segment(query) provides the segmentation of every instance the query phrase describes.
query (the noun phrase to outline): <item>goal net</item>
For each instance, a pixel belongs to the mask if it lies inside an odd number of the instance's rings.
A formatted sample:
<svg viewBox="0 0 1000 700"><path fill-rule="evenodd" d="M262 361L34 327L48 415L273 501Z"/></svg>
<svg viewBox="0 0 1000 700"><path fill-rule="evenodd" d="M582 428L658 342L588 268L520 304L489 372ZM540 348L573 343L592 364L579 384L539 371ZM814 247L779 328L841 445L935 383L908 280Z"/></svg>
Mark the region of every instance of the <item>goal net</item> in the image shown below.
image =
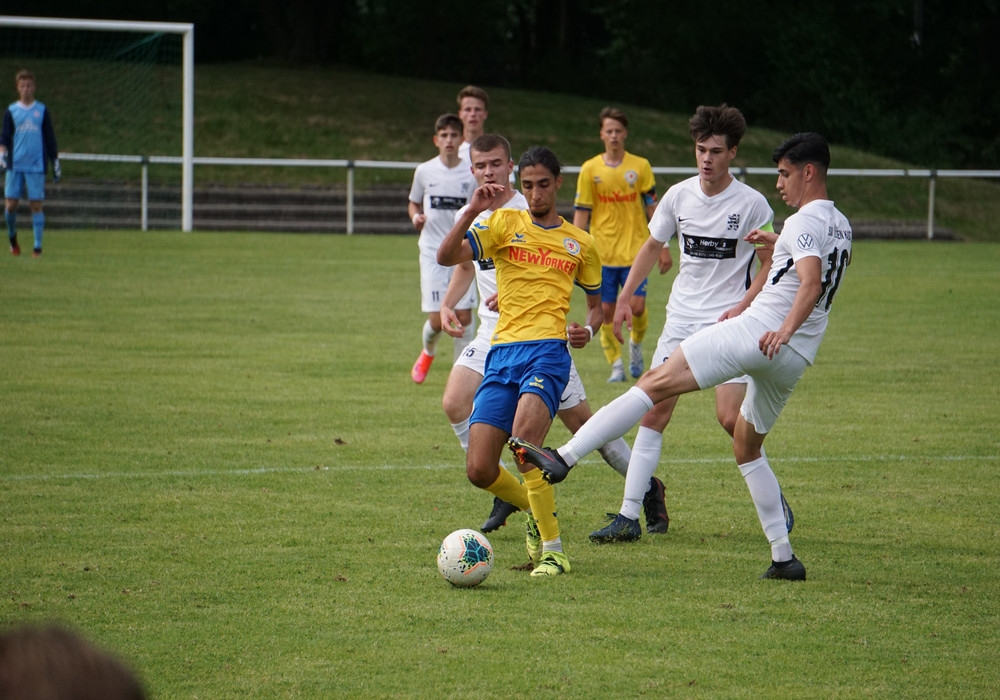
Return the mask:
<svg viewBox="0 0 1000 700"><path fill-rule="evenodd" d="M15 75L24 68L36 76L36 97L50 108L62 157L66 187L84 182L94 183L93 197L121 195L120 187L137 190L144 175L138 159L151 163L145 172L151 187L177 199L171 217L185 230L190 230L190 209L193 103L193 26L180 24L39 18L0 16L0 106L5 107L17 99Z"/></svg>

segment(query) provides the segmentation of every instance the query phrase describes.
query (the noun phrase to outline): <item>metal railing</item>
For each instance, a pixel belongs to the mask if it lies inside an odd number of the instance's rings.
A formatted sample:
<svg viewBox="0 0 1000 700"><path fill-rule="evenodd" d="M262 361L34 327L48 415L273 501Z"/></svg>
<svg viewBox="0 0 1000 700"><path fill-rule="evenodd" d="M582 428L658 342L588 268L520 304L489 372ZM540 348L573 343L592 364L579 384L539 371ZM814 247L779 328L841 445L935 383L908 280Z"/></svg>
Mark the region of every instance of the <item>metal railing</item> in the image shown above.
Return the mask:
<svg viewBox="0 0 1000 700"><path fill-rule="evenodd" d="M225 157L194 157L192 164L210 166L301 167L346 169L346 234L354 234L354 214L355 170L360 169L397 169L414 170L419 163L406 162L336 159L229 158ZM927 239L934 238L934 216L936 183L938 178L1000 178L1000 170L877 169L856 169L830 168L828 175L834 177L889 177L928 179ZM60 159L68 161L134 163L141 167L141 224L143 232L148 229L149 191L148 170L150 164L182 165L184 159L174 156L145 156L69 153L60 153ZM773 167L744 167L730 169L733 175L742 179L748 176L775 176ZM653 174L690 176L699 173L696 167L654 167ZM579 174L580 166L565 166L564 173Z"/></svg>

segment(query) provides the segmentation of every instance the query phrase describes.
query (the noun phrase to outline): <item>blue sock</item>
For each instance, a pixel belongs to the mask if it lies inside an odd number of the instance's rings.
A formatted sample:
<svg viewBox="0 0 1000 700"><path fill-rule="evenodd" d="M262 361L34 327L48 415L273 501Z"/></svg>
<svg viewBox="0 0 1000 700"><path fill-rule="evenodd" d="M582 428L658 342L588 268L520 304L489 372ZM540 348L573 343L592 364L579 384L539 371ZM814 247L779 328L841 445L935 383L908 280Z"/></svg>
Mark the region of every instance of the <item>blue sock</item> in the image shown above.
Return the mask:
<svg viewBox="0 0 1000 700"><path fill-rule="evenodd" d="M32 213L32 220L34 235L34 250L42 250L42 240L44 231L45 217L43 212Z"/></svg>
<svg viewBox="0 0 1000 700"><path fill-rule="evenodd" d="M14 211L5 210L5 219L8 230L8 236L11 241L16 240L16 212Z"/></svg>

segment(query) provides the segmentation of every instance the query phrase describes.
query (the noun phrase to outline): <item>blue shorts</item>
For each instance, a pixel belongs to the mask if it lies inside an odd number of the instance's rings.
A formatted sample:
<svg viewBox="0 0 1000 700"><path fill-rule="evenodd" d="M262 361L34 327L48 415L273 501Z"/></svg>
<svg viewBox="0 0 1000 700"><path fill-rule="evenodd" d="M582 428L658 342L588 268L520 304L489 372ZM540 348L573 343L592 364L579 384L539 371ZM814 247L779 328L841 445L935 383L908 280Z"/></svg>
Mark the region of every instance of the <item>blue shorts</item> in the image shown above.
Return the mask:
<svg viewBox="0 0 1000 700"><path fill-rule="evenodd" d="M44 189L45 173L27 173L20 171L8 170L6 174L5 189L5 197L9 199L20 199L25 197L26 191L28 201L40 201L45 199L45 193Z"/></svg>
<svg viewBox="0 0 1000 700"><path fill-rule="evenodd" d="M602 266L601 302L605 303L614 304L617 299L619 291L624 285L630 271L631 267ZM635 293L635 296L645 297L647 293L648 277L640 284Z"/></svg>
<svg viewBox="0 0 1000 700"><path fill-rule="evenodd" d="M550 417L554 418L569 377L571 358L565 340L545 340L501 345L491 347L486 359L484 377L475 395L470 423L486 423L511 434L514 417L520 396L525 393L534 393L542 398L549 410Z"/></svg>

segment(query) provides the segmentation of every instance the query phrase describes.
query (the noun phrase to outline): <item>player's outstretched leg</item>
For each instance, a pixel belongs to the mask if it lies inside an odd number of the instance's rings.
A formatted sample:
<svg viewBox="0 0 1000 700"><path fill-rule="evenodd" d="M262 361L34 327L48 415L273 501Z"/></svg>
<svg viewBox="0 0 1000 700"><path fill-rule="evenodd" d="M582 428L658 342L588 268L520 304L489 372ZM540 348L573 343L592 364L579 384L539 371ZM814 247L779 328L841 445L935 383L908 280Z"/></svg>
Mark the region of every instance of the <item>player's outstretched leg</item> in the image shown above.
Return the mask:
<svg viewBox="0 0 1000 700"><path fill-rule="evenodd" d="M530 463L540 470L545 481L551 484L555 484L562 481L568 476L571 466L567 464L554 448L540 448L520 438L512 436L508 441L509 448L521 464Z"/></svg>
<svg viewBox="0 0 1000 700"><path fill-rule="evenodd" d="M647 533L667 533L669 525L669 517L665 503L665 488L663 482L655 476L650 479L649 488L643 498L642 506L646 519Z"/></svg>
<svg viewBox="0 0 1000 700"><path fill-rule="evenodd" d="M521 509L495 496L491 513L480 529L485 533L494 531L505 525L508 516L519 511Z"/></svg>

